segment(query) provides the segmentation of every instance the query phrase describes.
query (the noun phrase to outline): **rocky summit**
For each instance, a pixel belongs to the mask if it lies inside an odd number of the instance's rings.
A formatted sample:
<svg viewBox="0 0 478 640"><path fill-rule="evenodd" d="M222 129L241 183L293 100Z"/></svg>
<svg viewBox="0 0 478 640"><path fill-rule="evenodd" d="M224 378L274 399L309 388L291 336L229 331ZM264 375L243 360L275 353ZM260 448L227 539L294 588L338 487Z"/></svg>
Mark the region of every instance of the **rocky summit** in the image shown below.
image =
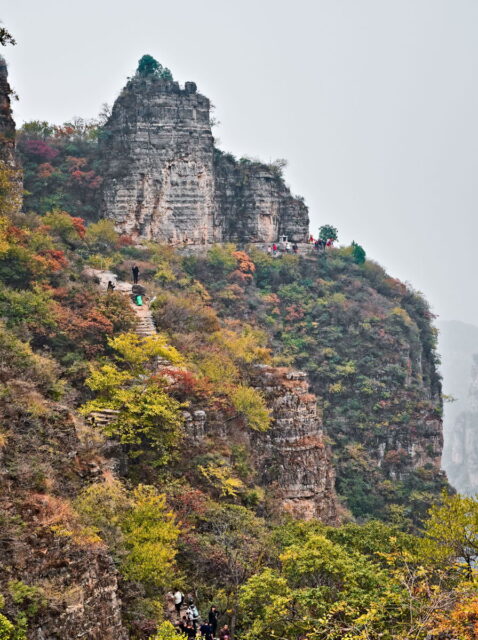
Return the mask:
<svg viewBox="0 0 478 640"><path fill-rule="evenodd" d="M247 160L239 161L215 148L211 130L210 101L198 92L194 82L187 82L183 88L169 77L164 78L155 74L145 75L138 72L128 82L113 106L112 113L101 134L101 151L104 163L101 211L103 216L113 220L119 233L177 245L205 245L216 242L275 242L281 234L294 243L308 240L308 210L302 199L293 197L282 179L280 167Z"/></svg>

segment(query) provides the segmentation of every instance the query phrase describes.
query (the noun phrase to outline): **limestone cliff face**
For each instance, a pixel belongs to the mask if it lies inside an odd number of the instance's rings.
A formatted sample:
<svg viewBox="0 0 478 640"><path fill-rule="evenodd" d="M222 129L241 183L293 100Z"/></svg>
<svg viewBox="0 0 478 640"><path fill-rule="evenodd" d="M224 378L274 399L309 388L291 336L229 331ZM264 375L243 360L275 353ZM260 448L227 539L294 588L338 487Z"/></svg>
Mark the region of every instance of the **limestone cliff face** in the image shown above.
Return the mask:
<svg viewBox="0 0 478 640"><path fill-rule="evenodd" d="M8 80L8 74L7 65L5 59L0 56L0 159L7 163L11 166L15 166L14 152L15 150L15 123L12 116L11 109L11 100L10 102L11 89Z"/></svg>
<svg viewBox="0 0 478 640"><path fill-rule="evenodd" d="M137 74L128 83L114 104L112 114L102 133L101 148L104 165L103 171L102 214L113 220L121 233L176 244L188 243L198 245L227 241L276 241L280 233L288 236L290 240L301 241L306 239L308 231L308 208L299 200L294 198L275 170L259 163L242 164L216 150L210 124L210 101L198 93L194 83L188 81L182 90L175 81L154 76L142 76Z"/></svg>
<svg viewBox="0 0 478 640"><path fill-rule="evenodd" d="M452 485L458 488L461 492L474 496L478 491L478 356L474 355L471 377L471 382L468 397L467 410L461 412L456 419L453 428L449 431L447 472Z"/></svg>
<svg viewBox="0 0 478 640"><path fill-rule="evenodd" d="M298 518L307 520L315 518L331 524L337 522L339 508L334 488L335 476L322 430L322 423L317 411L317 397L309 391L309 384L305 373L284 367L258 365L251 371L251 384L263 394L272 417L272 426L265 433L252 431L236 421L225 420L223 415L215 416L196 410L186 414L185 428L191 441L199 445L210 435L218 448L221 441L245 445L251 456L255 472L255 483L265 488L281 510L284 509Z"/></svg>
<svg viewBox="0 0 478 640"><path fill-rule="evenodd" d="M272 414L273 420L271 429L265 433L254 433L252 445L257 454L257 459L261 482L266 487L277 484L281 491L283 507L297 517L304 519L318 518L325 522L332 523L337 520L337 505L334 487L335 476L324 439L321 420L317 413L317 397L309 391L309 384L305 373L282 367L261 366L256 368L253 383L264 395Z"/></svg>
<svg viewBox="0 0 478 640"><path fill-rule="evenodd" d="M0 557L0 590L6 597L5 613L14 621L22 607L10 597L9 583L13 578L39 590L43 603L28 621L28 640L62 639L127 640L128 635L122 623L117 571L106 547L89 540L80 529L76 531L68 501L83 487L112 467L95 444L97 437L93 432L78 436L81 424L66 407L55 407L36 418L29 409L30 400L21 408L13 403L1 403L0 409L8 427L8 445L0 452ZM16 381L14 392L34 399L38 397L28 384Z"/></svg>
<svg viewBox="0 0 478 640"><path fill-rule="evenodd" d="M285 235L290 239L298 242L308 240L308 210L300 198L293 197L283 181L279 169L256 162L244 161L237 162L230 156L216 152L214 168L215 172L217 208L222 214L223 240L242 242L272 242L277 240L279 236Z"/></svg>
<svg viewBox="0 0 478 640"><path fill-rule="evenodd" d="M13 187L12 194L10 200L10 210L13 212L19 211L21 204L22 180L21 173L15 153L15 136L16 132L15 123L12 116L10 95L13 93L8 81L8 73L6 60L0 55L0 161L6 164L10 172L10 177Z"/></svg>

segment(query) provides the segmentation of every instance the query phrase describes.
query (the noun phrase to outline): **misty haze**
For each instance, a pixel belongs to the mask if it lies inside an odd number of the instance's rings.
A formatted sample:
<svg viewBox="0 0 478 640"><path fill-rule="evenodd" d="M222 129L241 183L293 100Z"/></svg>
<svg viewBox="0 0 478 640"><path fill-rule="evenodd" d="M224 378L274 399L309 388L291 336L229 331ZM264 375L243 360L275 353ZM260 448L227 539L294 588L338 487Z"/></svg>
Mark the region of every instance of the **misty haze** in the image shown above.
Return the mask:
<svg viewBox="0 0 478 640"><path fill-rule="evenodd" d="M172 640L180 636L210 640L474 640L478 635L478 301L474 283L478 192L477 3L465 0L348 0L166 3L162 0L83 2L17 0L6 4L0 16L0 628L1 640Z"/></svg>

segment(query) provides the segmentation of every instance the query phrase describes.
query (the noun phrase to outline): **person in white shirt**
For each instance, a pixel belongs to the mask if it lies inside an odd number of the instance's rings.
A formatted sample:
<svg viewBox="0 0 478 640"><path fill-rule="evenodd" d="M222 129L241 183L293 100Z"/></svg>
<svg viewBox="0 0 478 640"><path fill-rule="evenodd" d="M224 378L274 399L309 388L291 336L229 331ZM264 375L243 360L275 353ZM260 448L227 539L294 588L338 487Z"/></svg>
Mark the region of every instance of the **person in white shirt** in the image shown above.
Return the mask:
<svg viewBox="0 0 478 640"><path fill-rule="evenodd" d="M173 594L174 603L176 610L176 612L179 619L180 616L181 606L184 600L184 594L178 589L176 589Z"/></svg>

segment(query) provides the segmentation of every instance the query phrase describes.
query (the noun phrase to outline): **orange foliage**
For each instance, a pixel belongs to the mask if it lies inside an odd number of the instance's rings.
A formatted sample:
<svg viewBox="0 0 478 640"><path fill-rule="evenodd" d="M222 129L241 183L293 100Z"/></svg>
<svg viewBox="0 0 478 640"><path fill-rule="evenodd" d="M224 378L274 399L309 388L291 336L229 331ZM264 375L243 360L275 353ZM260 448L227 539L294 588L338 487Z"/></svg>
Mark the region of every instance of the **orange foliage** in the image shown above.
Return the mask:
<svg viewBox="0 0 478 640"><path fill-rule="evenodd" d="M120 235L118 239L117 244L118 248L134 245L134 239L129 235Z"/></svg>
<svg viewBox="0 0 478 640"><path fill-rule="evenodd" d="M77 171L79 170L87 164L87 159L83 157L79 157L67 156L66 159L70 172Z"/></svg>
<svg viewBox="0 0 478 640"><path fill-rule="evenodd" d="M291 305L287 307L286 308L287 314L285 318L286 320L290 322L301 319L304 317L304 313L302 309L299 305Z"/></svg>
<svg viewBox="0 0 478 640"><path fill-rule="evenodd" d="M470 595L461 598L450 611L441 611L436 614L436 619L434 622L432 630L433 634L442 634L452 638L460 638L460 640L476 640L478 637L478 596L474 595Z"/></svg>
<svg viewBox="0 0 478 640"><path fill-rule="evenodd" d="M66 159L68 165L68 169L73 180L73 181L92 189L98 188L102 182L102 178L96 174L96 172L92 170L88 171L82 171L82 168L86 165L88 161L86 158L80 157L68 156Z"/></svg>
<svg viewBox="0 0 478 640"><path fill-rule="evenodd" d="M90 356L96 355L104 350L105 337L112 334L114 330L113 322L104 315L97 307L97 299L86 291L76 292L70 292L63 288L54 291L55 305L55 319L59 330L78 345Z"/></svg>
<svg viewBox="0 0 478 640"><path fill-rule="evenodd" d="M237 261L237 267L240 272L247 274L253 274L255 271L255 265L250 258L246 252L242 251L236 251L232 254Z"/></svg>
<svg viewBox="0 0 478 640"><path fill-rule="evenodd" d="M80 217L72 217L71 220L72 218L73 225L80 238L84 237L86 233L86 228L84 219Z"/></svg>
<svg viewBox="0 0 478 640"><path fill-rule="evenodd" d="M48 494L34 494L30 496L29 505L34 508L37 522L42 525L49 526L70 523L74 520L74 514L69 503L62 499Z"/></svg>
<svg viewBox="0 0 478 640"><path fill-rule="evenodd" d="M55 169L51 164L47 162L48 163L43 163L38 166L37 173L38 177L44 179L48 178L54 173Z"/></svg>
<svg viewBox="0 0 478 640"><path fill-rule="evenodd" d="M186 399L199 401L209 399L213 394L213 388L209 382L204 378L199 378L190 371L173 367L163 367L156 378L161 382L166 382L168 392L175 397L182 400Z"/></svg>
<svg viewBox="0 0 478 640"><path fill-rule="evenodd" d="M253 275L250 273L245 273L237 268L229 275L228 279L233 282L244 285L248 284L252 281Z"/></svg>
<svg viewBox="0 0 478 640"><path fill-rule="evenodd" d="M207 510L209 499L201 490L190 488L192 489L186 490L182 489L174 494L169 496L169 501L172 505L179 521L184 524L198 515L203 515Z"/></svg>
<svg viewBox="0 0 478 640"><path fill-rule="evenodd" d="M68 265L68 261L63 251L59 250L50 249L44 251L42 257L46 260L47 268L52 271L60 271Z"/></svg>

